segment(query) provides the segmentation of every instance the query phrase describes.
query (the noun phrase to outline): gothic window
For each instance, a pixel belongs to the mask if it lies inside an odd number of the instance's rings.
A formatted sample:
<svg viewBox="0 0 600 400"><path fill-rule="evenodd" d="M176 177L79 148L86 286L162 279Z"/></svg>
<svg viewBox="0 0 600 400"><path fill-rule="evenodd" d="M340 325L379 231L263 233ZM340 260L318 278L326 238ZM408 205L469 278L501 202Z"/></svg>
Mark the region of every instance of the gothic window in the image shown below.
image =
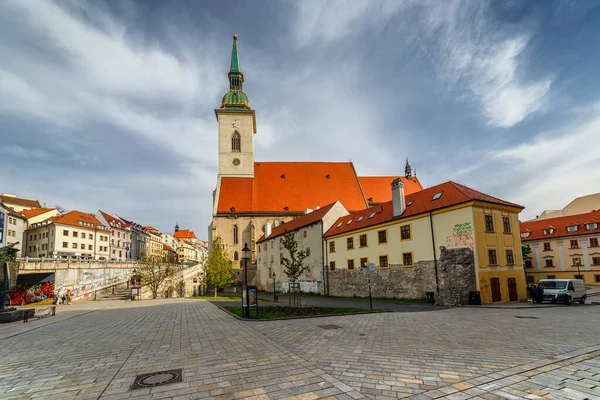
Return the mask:
<svg viewBox="0 0 600 400"><path fill-rule="evenodd" d="M238 244L239 242L238 227L239 226L235 225L233 227L233 242L234 244Z"/></svg>
<svg viewBox="0 0 600 400"><path fill-rule="evenodd" d="M231 143L232 141L232 152L240 152L241 150L241 139L240 134L236 131L235 131L232 136Z"/></svg>
<svg viewBox="0 0 600 400"><path fill-rule="evenodd" d="M238 253L236 250L234 253L234 261L238 261L239 257Z"/></svg>

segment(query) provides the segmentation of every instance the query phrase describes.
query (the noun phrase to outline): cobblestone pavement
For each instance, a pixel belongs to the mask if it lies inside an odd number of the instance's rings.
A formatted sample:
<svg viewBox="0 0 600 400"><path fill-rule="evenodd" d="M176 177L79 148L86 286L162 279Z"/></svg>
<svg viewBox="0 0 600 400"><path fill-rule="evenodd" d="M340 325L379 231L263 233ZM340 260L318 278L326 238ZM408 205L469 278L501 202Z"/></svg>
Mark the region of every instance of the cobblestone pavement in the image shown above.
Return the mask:
<svg viewBox="0 0 600 400"><path fill-rule="evenodd" d="M207 301L174 299L140 302L98 302L95 306L104 308L43 325L0 339L0 398L33 399L124 399L182 399L205 398L230 399L404 398L421 399L441 398L454 399L600 399L600 306L582 306L530 309L488 309L458 308L424 312L392 313L264 322L245 322L235 319ZM136 375L176 368L183 368L184 382L159 387L129 390Z"/></svg>

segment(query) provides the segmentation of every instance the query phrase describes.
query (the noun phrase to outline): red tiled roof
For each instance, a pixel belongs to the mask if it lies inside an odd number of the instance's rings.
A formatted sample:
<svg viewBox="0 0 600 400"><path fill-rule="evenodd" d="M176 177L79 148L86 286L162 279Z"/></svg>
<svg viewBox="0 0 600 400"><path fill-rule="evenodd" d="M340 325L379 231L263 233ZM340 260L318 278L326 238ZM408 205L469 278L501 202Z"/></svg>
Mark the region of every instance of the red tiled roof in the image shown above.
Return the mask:
<svg viewBox="0 0 600 400"><path fill-rule="evenodd" d="M51 211L56 210L53 208L35 208L28 210L24 210L20 212L27 219L35 217L48 212Z"/></svg>
<svg viewBox="0 0 600 400"><path fill-rule="evenodd" d="M405 196L406 210L398 219L420 214L474 200L522 208L522 206L499 199L451 181L449 181ZM392 200L380 205L373 206L366 209L340 218L336 222L326 233L323 237L328 237L344 233L390 221L394 219ZM434 194L442 192L441 198L433 200ZM368 218L373 214L372 218Z"/></svg>
<svg viewBox="0 0 600 400"><path fill-rule="evenodd" d="M257 243L280 236L285 234L286 231L290 231L313 224L321 220L327 213L335 204L335 202L330 204L306 214L273 228L270 236L266 239L264 235L257 241Z"/></svg>
<svg viewBox="0 0 600 400"><path fill-rule="evenodd" d="M108 230L108 228L103 225L96 219L94 215L74 210L66 214L57 216L51 217L47 220L53 221L57 224L75 226L88 229L103 230ZM88 223L93 226L87 226L80 223L81 222ZM34 228L35 230L37 224L34 224Z"/></svg>
<svg viewBox="0 0 600 400"><path fill-rule="evenodd" d="M530 232L529 236L525 238L521 237L523 242L532 240L556 238L560 237L584 235L591 233L600 233L600 210L596 210L588 213L536 220L527 221L520 224L520 233ZM597 223L599 228L591 231L586 229L585 224ZM577 232L567 232L567 226L578 226ZM554 232L549 235L544 235L544 229L554 228Z"/></svg>
<svg viewBox="0 0 600 400"><path fill-rule="evenodd" d="M163 244L163 250L166 250L175 252L175 250L170 246L166 244Z"/></svg>
<svg viewBox="0 0 600 400"><path fill-rule="evenodd" d="M15 197L3 195L0 195L0 201L5 202L3 203L16 204L22 206L37 208L40 208L41 206L40 202L37 200L33 200Z"/></svg>
<svg viewBox="0 0 600 400"><path fill-rule="evenodd" d="M144 226L142 227L150 232L155 233L159 231L155 228L156 227L151 226Z"/></svg>
<svg viewBox="0 0 600 400"><path fill-rule="evenodd" d="M189 230L179 230L176 232L174 232L173 236L178 239L182 239L191 238L196 239L196 237L194 232Z"/></svg>
<svg viewBox="0 0 600 400"><path fill-rule="evenodd" d="M368 176L364 177L359 177L359 180L366 199L369 204L386 202L392 200L391 189L391 184L394 179L398 178L398 176ZM408 178L400 175L400 177L404 185L405 196L424 189L416 177Z"/></svg>
<svg viewBox="0 0 600 400"><path fill-rule="evenodd" d="M1 201L0 202L0 206L2 206L7 212L10 215L23 220L26 220L26 218L23 213L24 212L20 211L19 212L15 210L11 207L5 204Z"/></svg>
<svg viewBox="0 0 600 400"><path fill-rule="evenodd" d="M301 213L306 209L340 200L350 210L359 210L368 206L358 183L358 179L352 163L348 162L255 162L254 178L245 178L223 177L221 181L217 210L218 213Z"/></svg>
<svg viewBox="0 0 600 400"><path fill-rule="evenodd" d="M112 227L119 229L119 224L121 227L120 229L124 229L130 226L132 224L113 216L106 213L100 210L99 210L102 215L109 225Z"/></svg>

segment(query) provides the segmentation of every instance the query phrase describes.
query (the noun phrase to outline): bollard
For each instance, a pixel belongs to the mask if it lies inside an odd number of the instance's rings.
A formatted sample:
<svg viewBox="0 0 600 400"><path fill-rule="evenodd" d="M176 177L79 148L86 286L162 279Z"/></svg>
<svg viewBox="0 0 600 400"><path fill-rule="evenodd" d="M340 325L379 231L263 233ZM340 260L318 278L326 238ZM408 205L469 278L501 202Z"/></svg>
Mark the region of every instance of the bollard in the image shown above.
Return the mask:
<svg viewBox="0 0 600 400"><path fill-rule="evenodd" d="M56 306L52 306L52 316L55 316Z"/></svg>
<svg viewBox="0 0 600 400"><path fill-rule="evenodd" d="M22 322L27 323L28 321L28 317L29 315L28 310L25 310L24 315L24 321Z"/></svg>
<svg viewBox="0 0 600 400"><path fill-rule="evenodd" d="M115 292L115 287L113 284L112 289L112 295L116 294L115 293L114 290Z"/></svg>
<svg viewBox="0 0 600 400"><path fill-rule="evenodd" d="M93 298L94 302L96 300L96 296L97 290L95 290L94 293L94 300Z"/></svg>

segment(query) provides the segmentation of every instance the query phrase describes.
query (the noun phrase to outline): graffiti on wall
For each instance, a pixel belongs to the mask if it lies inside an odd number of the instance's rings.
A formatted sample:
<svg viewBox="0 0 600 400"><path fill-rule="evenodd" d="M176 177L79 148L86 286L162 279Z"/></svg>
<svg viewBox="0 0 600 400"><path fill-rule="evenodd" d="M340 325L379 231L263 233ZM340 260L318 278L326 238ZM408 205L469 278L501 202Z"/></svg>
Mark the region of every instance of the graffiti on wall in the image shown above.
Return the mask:
<svg viewBox="0 0 600 400"><path fill-rule="evenodd" d="M469 247L472 251L474 248L473 229L470 222L467 222L459 224L455 224L452 235L446 236L446 247L450 248L463 247Z"/></svg>
<svg viewBox="0 0 600 400"><path fill-rule="evenodd" d="M9 295L10 299L10 305L23 305L42 301L50 299L53 299L54 293L54 281L48 281L40 284L18 285L15 290L11 291Z"/></svg>
<svg viewBox="0 0 600 400"><path fill-rule="evenodd" d="M57 271L57 289L64 288L70 290L73 297L85 297L96 289L106 287L118 283L126 281L132 272L128 269L87 269L64 271Z"/></svg>
<svg viewBox="0 0 600 400"><path fill-rule="evenodd" d="M491 288L490 285L489 280L486 278L482 277L479 281L481 299L483 304L487 304L492 302Z"/></svg>

